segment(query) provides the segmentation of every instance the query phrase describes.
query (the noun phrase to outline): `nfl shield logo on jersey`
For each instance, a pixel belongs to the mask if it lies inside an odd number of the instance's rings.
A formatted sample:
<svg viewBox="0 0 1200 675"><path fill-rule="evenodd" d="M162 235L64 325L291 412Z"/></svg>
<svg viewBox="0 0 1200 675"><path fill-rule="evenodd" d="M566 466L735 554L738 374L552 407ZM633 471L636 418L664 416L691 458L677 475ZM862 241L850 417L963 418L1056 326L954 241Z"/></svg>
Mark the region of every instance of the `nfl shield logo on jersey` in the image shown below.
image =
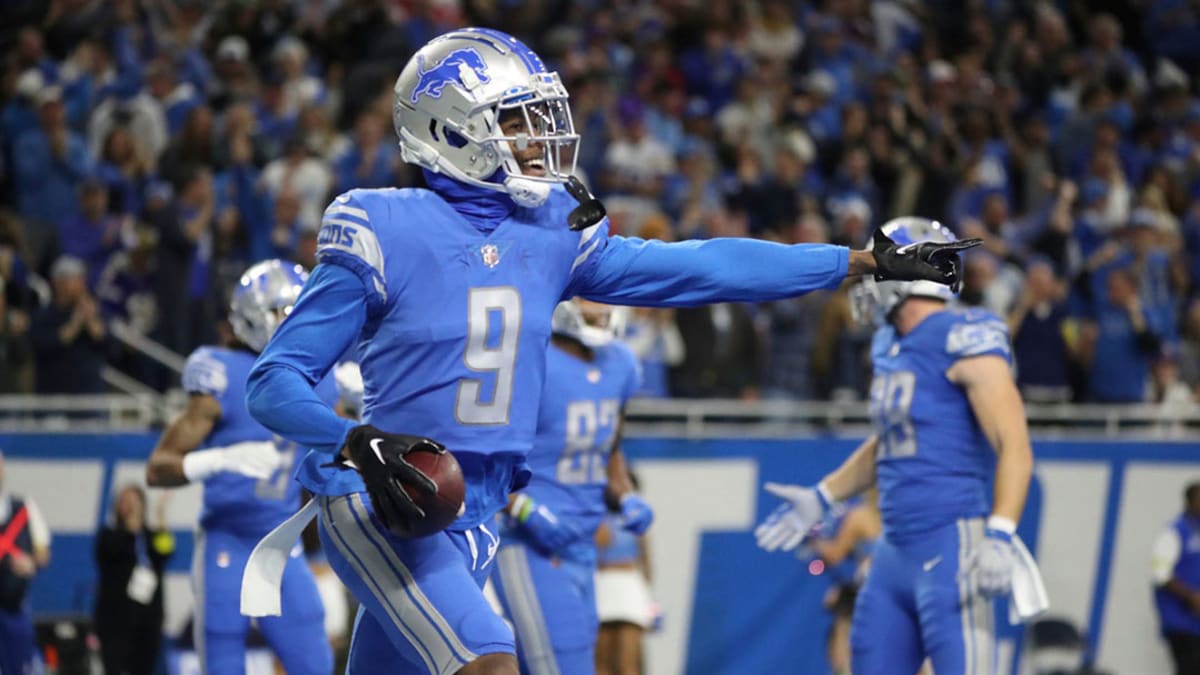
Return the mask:
<svg viewBox="0 0 1200 675"><path fill-rule="evenodd" d="M480 250L483 263L490 268L494 268L500 261L500 249L494 244L489 243L482 246Z"/></svg>

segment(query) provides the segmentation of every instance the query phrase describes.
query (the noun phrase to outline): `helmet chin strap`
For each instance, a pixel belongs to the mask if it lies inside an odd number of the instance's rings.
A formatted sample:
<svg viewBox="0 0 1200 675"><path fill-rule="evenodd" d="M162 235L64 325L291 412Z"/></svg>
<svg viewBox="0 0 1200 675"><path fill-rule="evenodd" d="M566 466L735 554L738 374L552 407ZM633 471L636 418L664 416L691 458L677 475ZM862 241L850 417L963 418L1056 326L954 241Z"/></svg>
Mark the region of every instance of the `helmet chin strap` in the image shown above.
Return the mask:
<svg viewBox="0 0 1200 675"><path fill-rule="evenodd" d="M540 206L548 199L551 189L551 184L547 182L528 179L518 175L508 174L503 183L505 190L520 207L531 208Z"/></svg>

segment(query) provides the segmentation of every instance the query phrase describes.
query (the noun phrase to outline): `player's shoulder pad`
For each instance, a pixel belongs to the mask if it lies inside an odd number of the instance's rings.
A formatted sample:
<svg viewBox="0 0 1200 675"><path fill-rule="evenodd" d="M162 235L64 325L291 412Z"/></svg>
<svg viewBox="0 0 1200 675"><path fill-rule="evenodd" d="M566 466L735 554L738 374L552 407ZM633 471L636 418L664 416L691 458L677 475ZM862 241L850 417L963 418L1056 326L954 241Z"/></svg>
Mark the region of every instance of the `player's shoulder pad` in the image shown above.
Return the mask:
<svg viewBox="0 0 1200 675"><path fill-rule="evenodd" d="M317 257L319 261L339 264L352 270L362 278L372 300L385 303L387 299L385 260L377 232L389 224L392 203L403 200L402 191L393 189L355 189L337 196L329 205L323 214L317 242Z"/></svg>
<svg viewBox="0 0 1200 675"><path fill-rule="evenodd" d="M206 346L197 349L189 355L185 363L182 375L182 387L189 394L205 394L218 398L223 395L227 388L229 380L227 363L224 357L228 354L225 350Z"/></svg>
<svg viewBox="0 0 1200 675"><path fill-rule="evenodd" d="M612 360L622 367L635 371L640 379L641 362L629 346L623 341L619 339L613 339L605 348L610 351Z"/></svg>
<svg viewBox="0 0 1200 675"><path fill-rule="evenodd" d="M959 358L989 354L996 354L1011 360L1011 348L1007 323L993 313L977 308L951 310L946 336L945 349L947 354Z"/></svg>
<svg viewBox="0 0 1200 675"><path fill-rule="evenodd" d="M870 347L870 355L873 360L887 356L896 340L896 336L894 328L889 324L885 324L878 327L875 331L872 336Z"/></svg>

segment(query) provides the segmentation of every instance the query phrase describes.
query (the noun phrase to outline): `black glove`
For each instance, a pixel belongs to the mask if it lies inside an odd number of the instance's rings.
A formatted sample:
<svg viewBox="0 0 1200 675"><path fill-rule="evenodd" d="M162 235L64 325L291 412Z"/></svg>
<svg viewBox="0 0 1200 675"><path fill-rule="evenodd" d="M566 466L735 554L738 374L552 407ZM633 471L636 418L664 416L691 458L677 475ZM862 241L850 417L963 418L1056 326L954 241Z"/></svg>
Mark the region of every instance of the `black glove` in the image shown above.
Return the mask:
<svg viewBox="0 0 1200 675"><path fill-rule="evenodd" d="M405 455L415 450L442 453L446 452L445 446L427 438L402 434L386 433L371 425L361 425L351 429L346 442L350 457L362 477L375 512L382 522L393 531L407 531L410 522L424 518L425 512L413 500L405 489L407 485L430 496L437 492L437 485L424 473L405 460Z"/></svg>
<svg viewBox="0 0 1200 675"><path fill-rule="evenodd" d="M960 290L962 278L962 265L959 252L981 245L984 240L977 238L947 243L928 241L901 246L884 234L881 227L874 232L872 252L876 262L875 280L879 281L890 280L912 281L919 280L928 280L947 285L956 293Z"/></svg>
<svg viewBox="0 0 1200 675"><path fill-rule="evenodd" d="M577 177L571 176L565 184L566 191L580 204L568 214L568 223L571 230L580 231L598 223L606 216L606 210L602 203L594 197Z"/></svg>

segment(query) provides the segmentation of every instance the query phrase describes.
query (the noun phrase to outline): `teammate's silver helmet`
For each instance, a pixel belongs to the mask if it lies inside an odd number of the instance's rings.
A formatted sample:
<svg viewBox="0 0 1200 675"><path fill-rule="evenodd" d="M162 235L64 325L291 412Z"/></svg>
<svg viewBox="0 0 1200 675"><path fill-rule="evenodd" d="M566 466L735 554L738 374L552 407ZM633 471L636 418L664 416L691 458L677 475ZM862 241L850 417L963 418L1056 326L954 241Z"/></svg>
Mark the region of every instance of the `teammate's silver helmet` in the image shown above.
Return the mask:
<svg viewBox="0 0 1200 675"><path fill-rule="evenodd" d="M591 348L598 348L624 336L628 318L628 308L583 301L577 298L557 304L552 317L552 333L572 338Z"/></svg>
<svg viewBox="0 0 1200 675"><path fill-rule="evenodd" d="M234 333L241 342L255 351L262 351L279 325L292 309L308 276L303 267L295 263L278 259L272 259L255 264L244 272L233 294L230 307L229 319Z"/></svg>
<svg viewBox="0 0 1200 675"><path fill-rule="evenodd" d="M876 281L871 275L863 276L862 282L851 289L851 307L855 320L864 323L872 322L879 325L887 321L896 307L908 297L925 297L949 302L956 297L948 286L927 280L911 281L900 281L896 280ZM938 222L924 218L908 216L893 219L882 225L883 233L902 246L926 241L947 242L957 241L957 237Z"/></svg>
<svg viewBox="0 0 1200 675"><path fill-rule="evenodd" d="M549 72L538 55L513 36L491 29L470 28L448 32L424 45L408 62L394 85L393 118L404 160L462 182L507 193L523 206L536 206L544 202L553 183L565 181L574 171L580 137L574 131L566 90L556 72ZM510 142L523 150L531 143L540 143L545 149L543 176L525 176L510 149ZM514 136L504 136L499 123L501 114L511 110L524 115L525 131Z"/></svg>

